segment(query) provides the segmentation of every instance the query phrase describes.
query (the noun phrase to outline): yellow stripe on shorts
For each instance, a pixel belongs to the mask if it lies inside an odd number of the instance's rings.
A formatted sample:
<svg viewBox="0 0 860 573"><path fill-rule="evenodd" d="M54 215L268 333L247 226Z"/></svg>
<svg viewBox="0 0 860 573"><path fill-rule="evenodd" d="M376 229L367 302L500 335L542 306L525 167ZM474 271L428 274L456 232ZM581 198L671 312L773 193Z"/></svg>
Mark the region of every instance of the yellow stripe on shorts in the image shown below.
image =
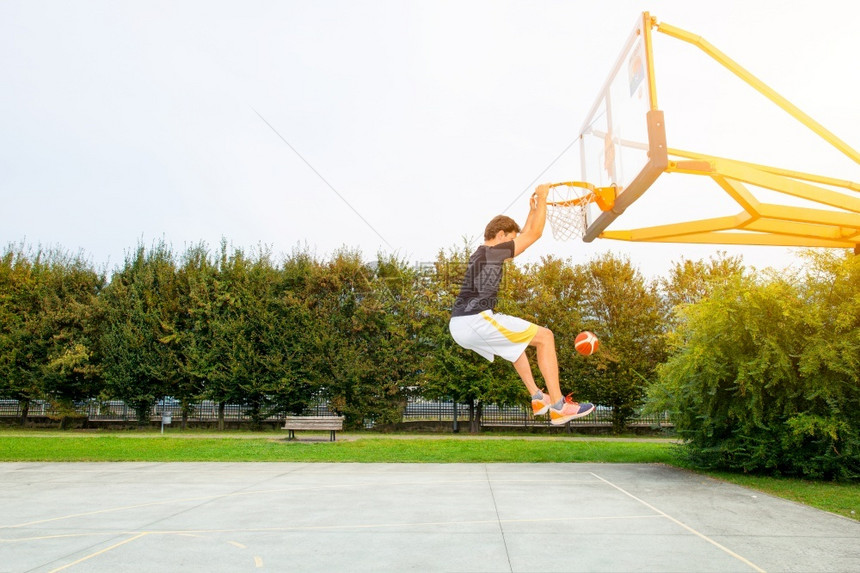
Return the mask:
<svg viewBox="0 0 860 573"><path fill-rule="evenodd" d="M481 316L491 324L512 343L518 343L529 342L536 334L538 330L538 326L531 323L527 329L519 332L515 332L508 329L499 323L490 315L482 313Z"/></svg>

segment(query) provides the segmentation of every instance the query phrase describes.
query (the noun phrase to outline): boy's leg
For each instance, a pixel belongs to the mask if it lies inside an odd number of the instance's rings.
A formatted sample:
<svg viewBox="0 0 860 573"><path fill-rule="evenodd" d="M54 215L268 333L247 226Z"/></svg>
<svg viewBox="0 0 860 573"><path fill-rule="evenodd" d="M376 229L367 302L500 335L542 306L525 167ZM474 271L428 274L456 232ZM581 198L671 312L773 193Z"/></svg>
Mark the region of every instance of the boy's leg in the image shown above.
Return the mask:
<svg viewBox="0 0 860 573"><path fill-rule="evenodd" d="M543 327L539 327L538 332L529 344L536 348L537 354L538 365L545 382L553 404L557 403L564 398L560 389L558 364L555 345L554 336L551 330Z"/></svg>
<svg viewBox="0 0 860 573"><path fill-rule="evenodd" d="M513 364L517 372L527 387L530 395L533 396L540 391L535 382L528 358L524 351L522 354Z"/></svg>
<svg viewBox="0 0 860 573"><path fill-rule="evenodd" d="M544 415L550 408L549 394L541 392L535 383L529 359L524 351L517 360L513 362L514 367L526 386L531 396L531 402L534 415Z"/></svg>

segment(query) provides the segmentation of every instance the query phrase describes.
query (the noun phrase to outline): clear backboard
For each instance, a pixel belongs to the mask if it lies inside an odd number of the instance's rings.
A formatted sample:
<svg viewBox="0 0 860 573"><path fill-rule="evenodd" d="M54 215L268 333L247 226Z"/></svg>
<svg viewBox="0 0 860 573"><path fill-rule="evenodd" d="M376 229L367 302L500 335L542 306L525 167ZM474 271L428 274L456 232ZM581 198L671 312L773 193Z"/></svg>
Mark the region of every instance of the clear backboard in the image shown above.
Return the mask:
<svg viewBox="0 0 860 573"><path fill-rule="evenodd" d="M580 161L583 180L597 187L616 187L616 197L612 210L602 211L595 204L589 205L585 212L586 219L583 240L590 243L652 184L668 165L665 131L662 112L657 109L651 38L651 16L646 11L639 18L586 118L580 131Z"/></svg>

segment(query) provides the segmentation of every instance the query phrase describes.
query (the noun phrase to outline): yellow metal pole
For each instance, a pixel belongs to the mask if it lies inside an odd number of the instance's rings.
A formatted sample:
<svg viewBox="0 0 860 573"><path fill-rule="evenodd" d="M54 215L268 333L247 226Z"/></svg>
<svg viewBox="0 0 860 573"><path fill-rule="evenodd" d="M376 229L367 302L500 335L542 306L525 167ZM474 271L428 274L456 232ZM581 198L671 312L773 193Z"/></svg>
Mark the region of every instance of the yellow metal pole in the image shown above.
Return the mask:
<svg viewBox="0 0 860 573"><path fill-rule="evenodd" d="M657 20L646 11L643 14L643 23L642 27L643 33L644 46L646 53L646 71L648 79L650 106L650 111L658 110L656 87L654 63L653 59L652 36L651 31L653 26L657 25Z"/></svg>
<svg viewBox="0 0 860 573"><path fill-rule="evenodd" d="M860 154L851 147L783 97L704 39L679 28L661 22L656 24L658 31L670 36L692 44L699 48L723 66L761 93L840 151L860 165Z"/></svg>
<svg viewBox="0 0 860 573"><path fill-rule="evenodd" d="M670 237L652 240L651 242L672 243L747 245L802 247L853 248L856 241L844 241L796 237L756 232L712 232L675 237ZM610 239L630 241L629 231L606 231L599 237ZM621 233L626 233L626 236L615 236Z"/></svg>
<svg viewBox="0 0 860 573"><path fill-rule="evenodd" d="M741 182L728 179L720 175L712 175L711 178L739 204L747 212L751 214L758 214L758 209L760 203Z"/></svg>
<svg viewBox="0 0 860 573"><path fill-rule="evenodd" d="M860 233L860 218L857 214L820 209L770 204L758 204L758 212L763 218L780 220L790 222L800 222L828 226L832 228L840 228L845 230L845 236L851 236Z"/></svg>
<svg viewBox="0 0 860 573"><path fill-rule="evenodd" d="M843 229L829 226L795 222L760 219L743 228L743 230L760 232L783 237L795 237L799 240L831 240L838 241L842 240L854 242L857 229Z"/></svg>
<svg viewBox="0 0 860 573"><path fill-rule="evenodd" d="M716 175L736 180L811 201L860 214L860 198L833 191L770 173L750 168L729 160L718 160L714 162Z"/></svg>
<svg viewBox="0 0 860 573"><path fill-rule="evenodd" d="M802 172L736 160L673 148L668 148L668 155L709 162L713 163L720 160L727 161L731 161L742 166L786 177L828 185L832 186L845 188L854 191L860 191L860 183Z"/></svg>
<svg viewBox="0 0 860 573"><path fill-rule="evenodd" d="M626 233L627 240L645 242L663 240L671 238L681 238L685 235L696 235L702 233L737 229L754 221L756 217L744 212L737 215L662 225L619 231ZM613 237L613 231L606 231L602 236L608 238Z"/></svg>

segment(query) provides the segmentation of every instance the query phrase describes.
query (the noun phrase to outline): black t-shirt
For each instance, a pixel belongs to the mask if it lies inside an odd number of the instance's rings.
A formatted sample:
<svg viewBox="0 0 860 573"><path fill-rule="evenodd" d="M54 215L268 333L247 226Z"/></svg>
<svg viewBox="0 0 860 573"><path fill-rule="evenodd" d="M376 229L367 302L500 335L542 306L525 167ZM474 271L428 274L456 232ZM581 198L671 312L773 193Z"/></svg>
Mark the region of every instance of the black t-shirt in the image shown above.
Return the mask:
<svg viewBox="0 0 860 573"><path fill-rule="evenodd" d="M478 314L486 310L493 310L497 301L497 295L502 274L504 260L514 257L515 245L512 240L491 247L480 245L470 258L468 267L459 293L452 310L452 317L473 315Z"/></svg>

